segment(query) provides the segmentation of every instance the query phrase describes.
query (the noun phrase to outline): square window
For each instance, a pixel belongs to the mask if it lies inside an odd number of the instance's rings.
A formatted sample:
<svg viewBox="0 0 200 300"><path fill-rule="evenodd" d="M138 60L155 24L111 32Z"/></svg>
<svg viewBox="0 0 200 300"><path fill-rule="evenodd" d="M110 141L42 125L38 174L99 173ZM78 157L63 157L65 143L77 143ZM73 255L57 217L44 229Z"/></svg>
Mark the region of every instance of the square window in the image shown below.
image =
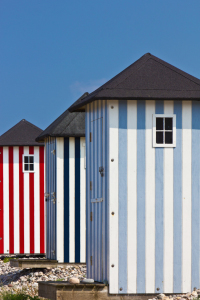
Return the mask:
<svg viewBox="0 0 200 300"><path fill-rule="evenodd" d="M158 132L157 130L156 135L156 143L159 144L163 144L163 132Z"/></svg>
<svg viewBox="0 0 200 300"><path fill-rule="evenodd" d="M23 172L34 172L34 156L32 155L24 155L23 162L24 162L23 165Z"/></svg>
<svg viewBox="0 0 200 300"><path fill-rule="evenodd" d="M172 124L173 118L165 118L165 130L172 130Z"/></svg>
<svg viewBox="0 0 200 300"><path fill-rule="evenodd" d="M172 133L173 132L165 132L165 144L173 144Z"/></svg>
<svg viewBox="0 0 200 300"><path fill-rule="evenodd" d="M153 115L153 147L176 147L176 115L172 114L173 115L165 114L157 114Z"/></svg>
<svg viewBox="0 0 200 300"><path fill-rule="evenodd" d="M163 122L164 118L158 118L160 117L156 118L156 130L163 130Z"/></svg>

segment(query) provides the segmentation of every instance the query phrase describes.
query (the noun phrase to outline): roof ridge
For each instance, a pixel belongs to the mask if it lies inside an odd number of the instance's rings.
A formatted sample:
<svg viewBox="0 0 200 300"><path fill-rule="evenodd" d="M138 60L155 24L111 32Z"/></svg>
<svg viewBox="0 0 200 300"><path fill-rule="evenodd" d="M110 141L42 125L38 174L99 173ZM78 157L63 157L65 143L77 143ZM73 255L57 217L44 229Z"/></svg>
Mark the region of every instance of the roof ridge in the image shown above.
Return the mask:
<svg viewBox="0 0 200 300"><path fill-rule="evenodd" d="M142 63L137 69L138 71L148 60L152 59L158 63L174 72L179 75L200 86L200 82L196 82L190 78L189 77L189 76L193 77L192 75L188 74L182 70L168 63L163 60L158 58L155 56L150 54L151 56ZM135 70L133 70L133 72L122 81L118 83L115 87L115 88L123 82L124 82L133 74ZM131 67L134 63L131 65L130 65ZM176 71L179 70L180 72ZM141 59L143 57L142 55ZM183 73L185 74L180 74ZM198 80L200 81L199 79L196 80ZM108 87L107 89L109 89Z"/></svg>
<svg viewBox="0 0 200 300"><path fill-rule="evenodd" d="M40 130L43 130L41 128L26 120L27 119L23 119L19 122L24 121L29 125Z"/></svg>
<svg viewBox="0 0 200 300"><path fill-rule="evenodd" d="M196 78L199 82L199 84L197 81L196 83L194 79L193 81L191 78L188 77L193 77L195 79L195 77L176 67L172 65L171 64L164 61L158 58L153 56L152 59L153 59L167 68L178 74L194 83L200 86L200 85L200 79ZM185 74L180 74L183 73ZM181 72L178 72L179 71Z"/></svg>
<svg viewBox="0 0 200 300"><path fill-rule="evenodd" d="M65 128L68 127L77 116L77 114L74 114L74 118L73 116L72 119L67 123ZM60 132L62 133L65 129L64 129ZM72 113L68 112L71 114L73 114L73 111Z"/></svg>
<svg viewBox="0 0 200 300"><path fill-rule="evenodd" d="M22 120L18 122L18 123L14 125L5 132L0 136L0 140L6 135L8 134L9 135L11 130L15 128L18 128L22 123L23 122L25 121L27 124L32 126L33 127L38 129L42 131L42 129L36 126L25 119L22 119Z"/></svg>
<svg viewBox="0 0 200 300"><path fill-rule="evenodd" d="M132 66L142 58L146 55L147 54L144 55L136 61L133 63L128 67L124 70L118 74L118 75L122 73L122 72L126 70L130 67ZM152 58L150 57L149 57L139 66L138 66L137 70L138 70L150 59ZM132 76L132 74L133 72L122 81L118 83L115 87L115 88L120 84L125 81L131 76ZM148 54L152 56L150 53L146 53Z"/></svg>

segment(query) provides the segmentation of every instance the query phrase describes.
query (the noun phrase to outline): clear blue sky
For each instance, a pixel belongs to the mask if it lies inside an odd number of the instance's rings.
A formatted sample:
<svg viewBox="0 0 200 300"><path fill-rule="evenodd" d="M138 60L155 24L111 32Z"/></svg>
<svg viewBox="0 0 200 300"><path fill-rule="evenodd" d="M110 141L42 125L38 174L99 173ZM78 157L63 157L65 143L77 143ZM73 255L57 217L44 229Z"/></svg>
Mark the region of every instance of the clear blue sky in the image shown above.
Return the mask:
<svg viewBox="0 0 200 300"><path fill-rule="evenodd" d="M106 0L0 0L0 135L24 118L41 128L44 129L86 91L90 92L108 80L128 66L144 54L148 52L199 78L200 78L200 0Z"/></svg>

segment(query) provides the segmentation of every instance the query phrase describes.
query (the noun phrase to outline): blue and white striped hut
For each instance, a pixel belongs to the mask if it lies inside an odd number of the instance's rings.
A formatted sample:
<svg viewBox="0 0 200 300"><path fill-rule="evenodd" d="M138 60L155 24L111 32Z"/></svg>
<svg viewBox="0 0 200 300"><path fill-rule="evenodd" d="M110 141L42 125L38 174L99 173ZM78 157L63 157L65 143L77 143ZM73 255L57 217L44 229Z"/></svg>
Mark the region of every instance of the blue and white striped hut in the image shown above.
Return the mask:
<svg viewBox="0 0 200 300"><path fill-rule="evenodd" d="M86 232L85 217L86 213L85 192L85 170L86 166L85 155L85 114L81 112L79 113L71 113L67 110L41 133L36 140L45 142L46 162L46 259L57 259L59 262L82 263L86 262ZM81 100L84 96L89 95L86 92L77 102Z"/></svg>
<svg viewBox="0 0 200 300"><path fill-rule="evenodd" d="M87 252L86 256L88 275L98 281L108 280L110 293L122 294L137 293L177 293L190 291L195 287L200 289L200 130L200 80L180 70L150 54L146 54L140 59L78 103L71 107L69 111L77 111L81 110L86 112L86 139L87 165L86 169L87 237Z"/></svg>

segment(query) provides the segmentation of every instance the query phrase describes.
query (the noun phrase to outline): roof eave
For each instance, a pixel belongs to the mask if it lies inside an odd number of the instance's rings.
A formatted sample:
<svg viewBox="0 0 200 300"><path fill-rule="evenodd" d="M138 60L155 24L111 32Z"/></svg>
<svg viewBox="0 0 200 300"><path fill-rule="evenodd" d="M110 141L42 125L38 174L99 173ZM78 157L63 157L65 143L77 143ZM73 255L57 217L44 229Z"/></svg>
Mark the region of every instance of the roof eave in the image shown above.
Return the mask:
<svg viewBox="0 0 200 300"><path fill-rule="evenodd" d="M85 137L85 134L69 134L63 135L65 134L61 135L63 134L49 134L36 138L37 143L38 142L42 141L40 142L44 142L46 138L51 137L55 137L53 138L60 137L66 138L71 137Z"/></svg>
<svg viewBox="0 0 200 300"><path fill-rule="evenodd" d="M94 101L101 100L158 100L162 101L166 100L170 101L192 101L192 100L196 101L200 101L200 97L101 97L95 98L95 97L87 101L84 105L83 107L83 104L74 105L76 106L70 108L70 112L75 112L80 111L84 112L85 110L85 106L90 103Z"/></svg>

